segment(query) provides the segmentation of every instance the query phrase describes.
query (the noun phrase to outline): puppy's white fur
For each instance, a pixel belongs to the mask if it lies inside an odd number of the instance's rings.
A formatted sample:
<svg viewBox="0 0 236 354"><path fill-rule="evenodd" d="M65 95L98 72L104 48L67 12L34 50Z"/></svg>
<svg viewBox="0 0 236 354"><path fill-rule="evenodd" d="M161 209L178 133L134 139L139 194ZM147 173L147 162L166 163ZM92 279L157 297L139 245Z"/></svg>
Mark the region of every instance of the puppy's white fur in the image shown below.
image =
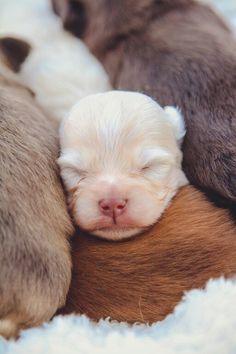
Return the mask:
<svg viewBox="0 0 236 354"><path fill-rule="evenodd" d="M72 211L75 221L81 228L101 237L115 240L129 237L141 232L158 220L179 187L186 184L187 180L181 168L182 154L180 150L180 143L185 133L183 118L178 110L172 107L162 109L157 103L147 96L139 93L119 91L113 91L86 97L74 106L67 118L63 121L60 129L61 155L58 161L61 168L61 174L70 197ZM99 208L99 201L108 198L116 198L128 201L126 211L114 221L110 216L103 215Z"/></svg>
<svg viewBox="0 0 236 354"><path fill-rule="evenodd" d="M67 114L71 108L79 99L93 93L102 92L106 91L110 89L109 79L102 66L81 41L65 31L62 27L60 21L51 9L49 0L21 0L20 4L15 0L0 0L0 35L17 37L27 41L33 47L25 61L22 65L19 74L20 80L35 92L37 101L51 116L59 120Z"/></svg>

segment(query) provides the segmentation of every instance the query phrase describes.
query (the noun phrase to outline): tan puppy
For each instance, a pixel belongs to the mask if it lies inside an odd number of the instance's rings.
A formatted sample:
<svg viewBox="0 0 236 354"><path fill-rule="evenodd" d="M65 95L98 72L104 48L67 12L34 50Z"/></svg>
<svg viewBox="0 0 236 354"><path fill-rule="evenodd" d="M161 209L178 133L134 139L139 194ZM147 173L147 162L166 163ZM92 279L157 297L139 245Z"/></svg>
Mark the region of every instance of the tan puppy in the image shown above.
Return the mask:
<svg viewBox="0 0 236 354"><path fill-rule="evenodd" d="M117 240L129 237L141 232L155 223L169 204L179 187L186 184L187 180L181 169L182 154L179 145L185 133L184 124L181 114L174 107L166 107L162 109L157 103L147 96L136 92L112 91L111 92L93 95L83 99L75 106L63 123L60 130L61 142L61 154L59 162L63 179L70 195L72 212L76 223L84 230L107 239Z"/></svg>
<svg viewBox="0 0 236 354"><path fill-rule="evenodd" d="M73 270L72 281L64 313L77 312L86 314L96 320L107 317L120 321L137 322L153 322L162 319L173 310L174 306L179 302L184 292L190 289L204 286L208 279L223 276L229 277L236 274L236 228L226 211L215 207L201 193L191 186L185 186L179 191L162 217L156 225L146 233L132 239L127 242L109 242L93 237L77 235L73 240Z"/></svg>
<svg viewBox="0 0 236 354"><path fill-rule="evenodd" d="M71 278L71 262L69 248L67 239L73 230L66 208L62 187L60 182L56 160L58 153L58 144L56 131L48 120L40 111L36 105L30 92L19 84L11 73L7 73L6 67L0 65L0 167L1 171L0 188L0 314L0 335L8 337L17 335L20 329L38 325L50 319L56 311L64 304Z"/></svg>

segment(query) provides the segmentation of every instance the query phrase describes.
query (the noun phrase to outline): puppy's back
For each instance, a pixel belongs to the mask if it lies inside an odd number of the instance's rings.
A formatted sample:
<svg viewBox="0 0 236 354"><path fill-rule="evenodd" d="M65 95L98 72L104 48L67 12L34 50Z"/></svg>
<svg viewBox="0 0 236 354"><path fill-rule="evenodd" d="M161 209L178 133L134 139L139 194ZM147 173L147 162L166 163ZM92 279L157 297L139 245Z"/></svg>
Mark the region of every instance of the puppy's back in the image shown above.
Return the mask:
<svg viewBox="0 0 236 354"><path fill-rule="evenodd" d="M37 107L28 91L7 77L0 76L0 157L1 169L0 192L1 196L0 209L0 333L7 336L15 334L20 328L35 325L51 318L57 308L63 305L69 287L71 268L69 249L67 238L72 231L72 227L67 212L56 163L58 151L58 143L55 129Z"/></svg>

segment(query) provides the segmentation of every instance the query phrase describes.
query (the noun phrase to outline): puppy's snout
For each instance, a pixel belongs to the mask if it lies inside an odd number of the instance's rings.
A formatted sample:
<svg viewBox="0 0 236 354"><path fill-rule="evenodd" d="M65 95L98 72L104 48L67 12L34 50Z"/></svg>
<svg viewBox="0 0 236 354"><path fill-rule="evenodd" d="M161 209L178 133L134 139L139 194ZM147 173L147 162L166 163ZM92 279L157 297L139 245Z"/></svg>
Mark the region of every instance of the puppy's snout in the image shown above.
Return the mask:
<svg viewBox="0 0 236 354"><path fill-rule="evenodd" d="M104 215L112 217L117 217L121 215L125 212L128 200L126 199L109 198L107 199L103 199L98 202L100 210L102 213Z"/></svg>

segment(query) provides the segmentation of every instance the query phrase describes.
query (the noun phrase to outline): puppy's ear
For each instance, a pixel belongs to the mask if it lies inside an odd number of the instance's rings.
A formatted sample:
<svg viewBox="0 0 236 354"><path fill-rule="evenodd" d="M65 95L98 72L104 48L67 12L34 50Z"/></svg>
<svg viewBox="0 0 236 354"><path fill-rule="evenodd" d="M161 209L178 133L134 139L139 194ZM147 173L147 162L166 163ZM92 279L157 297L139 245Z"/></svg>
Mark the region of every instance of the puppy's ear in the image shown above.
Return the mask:
<svg viewBox="0 0 236 354"><path fill-rule="evenodd" d="M171 106L168 106L164 107L164 110L167 115L168 120L172 126L173 126L176 138L178 142L179 146L181 146L184 137L186 133L184 118L179 109Z"/></svg>
<svg viewBox="0 0 236 354"><path fill-rule="evenodd" d="M55 13L60 17L61 17L65 30L66 29L70 31L77 36L77 37L82 38L86 28L87 22L86 10L85 5L82 0L51 0L52 2L52 6Z"/></svg>
<svg viewBox="0 0 236 354"><path fill-rule="evenodd" d="M25 61L26 57L29 55L31 48L30 44L25 41L24 40L12 37L4 37L0 38L0 53L6 63L13 71L18 72L20 69L21 64Z"/></svg>

